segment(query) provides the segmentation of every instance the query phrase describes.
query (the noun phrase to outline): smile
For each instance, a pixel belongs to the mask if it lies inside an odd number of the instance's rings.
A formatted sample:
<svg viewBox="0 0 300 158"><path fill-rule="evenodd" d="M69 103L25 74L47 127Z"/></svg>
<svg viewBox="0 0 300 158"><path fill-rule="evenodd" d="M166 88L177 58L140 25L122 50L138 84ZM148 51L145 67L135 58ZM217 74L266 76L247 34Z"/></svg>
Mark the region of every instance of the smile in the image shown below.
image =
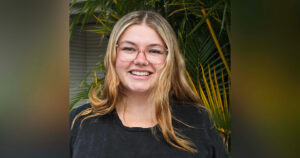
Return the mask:
<svg viewBox="0 0 300 158"><path fill-rule="evenodd" d="M150 74L150 72L146 72L132 71L128 71L132 74L138 76L149 76Z"/></svg>

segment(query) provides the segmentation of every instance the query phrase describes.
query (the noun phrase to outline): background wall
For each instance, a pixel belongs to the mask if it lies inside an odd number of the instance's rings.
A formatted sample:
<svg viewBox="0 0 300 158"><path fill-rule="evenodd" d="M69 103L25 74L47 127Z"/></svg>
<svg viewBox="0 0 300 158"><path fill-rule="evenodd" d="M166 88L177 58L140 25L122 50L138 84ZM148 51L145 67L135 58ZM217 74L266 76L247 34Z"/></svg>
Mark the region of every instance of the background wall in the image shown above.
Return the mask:
<svg viewBox="0 0 300 158"><path fill-rule="evenodd" d="M99 61L103 61L104 56L106 51L108 40L107 38L93 32L86 31L89 30L95 29L95 25L89 24L90 25L85 25L83 29L80 29L80 25L76 27L70 40L70 79L69 90L70 88L69 99L71 102L70 98L79 92L84 89L84 87L80 88L80 84L85 77L89 72L92 73L94 72L94 69ZM74 105L74 108L89 102L89 99L82 99ZM92 82L93 78L93 74L87 77L87 82Z"/></svg>

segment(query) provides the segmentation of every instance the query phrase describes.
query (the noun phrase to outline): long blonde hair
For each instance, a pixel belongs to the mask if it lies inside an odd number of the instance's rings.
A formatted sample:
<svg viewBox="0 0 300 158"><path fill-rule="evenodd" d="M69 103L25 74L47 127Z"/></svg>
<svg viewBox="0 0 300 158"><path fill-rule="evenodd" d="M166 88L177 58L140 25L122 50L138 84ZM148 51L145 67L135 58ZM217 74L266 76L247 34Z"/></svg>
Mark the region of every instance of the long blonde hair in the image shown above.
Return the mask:
<svg viewBox="0 0 300 158"><path fill-rule="evenodd" d="M89 94L89 98L92 106L78 114L74 119L72 123L72 128L77 117L85 116L83 120L93 117L108 114L114 110L118 101L124 97L121 84L115 69L116 57L117 57L116 46L118 39L127 28L132 25L145 23L145 24L153 29L158 33L165 43L165 44L168 49L168 54L166 60L166 64L152 93L152 95L155 107L155 113L159 128L162 133L165 140L171 145L179 149L192 152L197 152L194 145L188 138L181 134L173 128L171 111L170 100L176 100L187 103L191 103L196 106L200 106L200 102L198 98L190 87L185 77L185 66L183 58L180 51L176 35L168 22L163 17L156 13L151 11L134 11L122 17L115 25L111 32L104 63L105 63L106 73L105 79L103 87L96 87L92 88ZM102 88L102 91L99 98L98 95Z"/></svg>

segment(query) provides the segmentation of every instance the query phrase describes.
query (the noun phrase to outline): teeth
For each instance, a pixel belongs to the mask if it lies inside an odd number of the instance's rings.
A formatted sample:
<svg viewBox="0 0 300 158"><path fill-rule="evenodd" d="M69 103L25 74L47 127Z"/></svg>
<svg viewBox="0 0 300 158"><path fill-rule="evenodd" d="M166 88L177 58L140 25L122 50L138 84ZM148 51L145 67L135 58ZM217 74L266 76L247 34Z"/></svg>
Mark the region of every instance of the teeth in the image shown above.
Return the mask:
<svg viewBox="0 0 300 158"><path fill-rule="evenodd" d="M141 72L135 71L131 71L132 74L139 76L147 76L151 73L147 72Z"/></svg>

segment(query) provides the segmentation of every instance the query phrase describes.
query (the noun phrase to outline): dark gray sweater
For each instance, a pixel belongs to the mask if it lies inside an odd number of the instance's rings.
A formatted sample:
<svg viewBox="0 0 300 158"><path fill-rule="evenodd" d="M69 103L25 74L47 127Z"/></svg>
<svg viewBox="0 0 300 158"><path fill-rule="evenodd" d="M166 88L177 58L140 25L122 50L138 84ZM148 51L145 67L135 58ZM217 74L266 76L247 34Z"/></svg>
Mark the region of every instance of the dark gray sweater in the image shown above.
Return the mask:
<svg viewBox="0 0 300 158"><path fill-rule="evenodd" d="M116 112L116 110L104 116L90 118L86 120L79 127L82 117L77 119L73 128L70 132L70 147L71 157L76 158L169 158L225 158L229 157L228 153L222 141L207 112L204 108L197 108L191 105L179 104L174 104L171 106L172 110L172 115L195 128L190 128L174 120L173 121L173 126L190 139L197 147L198 153L193 154L193 153L181 150L171 146L163 139L162 135L157 126L152 129L156 132L155 136L151 133L151 128L144 128L136 127L130 128L123 125ZM86 104L72 110L70 114L70 123L73 119L79 112L91 106L90 104Z"/></svg>

